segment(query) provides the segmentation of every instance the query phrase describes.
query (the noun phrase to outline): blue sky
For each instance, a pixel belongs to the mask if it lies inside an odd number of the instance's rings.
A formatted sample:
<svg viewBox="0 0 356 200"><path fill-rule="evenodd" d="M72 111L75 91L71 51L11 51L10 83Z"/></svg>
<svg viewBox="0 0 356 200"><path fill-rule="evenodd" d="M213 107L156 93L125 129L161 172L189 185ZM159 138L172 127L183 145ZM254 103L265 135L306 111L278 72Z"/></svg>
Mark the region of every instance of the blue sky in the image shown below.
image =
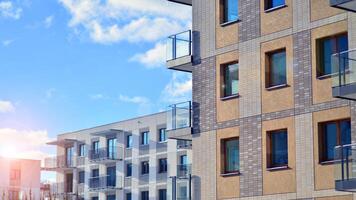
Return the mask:
<svg viewBox="0 0 356 200"><path fill-rule="evenodd" d="M16 156L31 157L43 156L52 151L47 149L43 143L54 138L57 134L130 118L163 110L170 104L191 99L191 78L189 74L170 71L165 68L165 36L189 29L191 24L191 7L169 3L164 0L54 0L0 0L0 142L0 155L15 151Z"/></svg>

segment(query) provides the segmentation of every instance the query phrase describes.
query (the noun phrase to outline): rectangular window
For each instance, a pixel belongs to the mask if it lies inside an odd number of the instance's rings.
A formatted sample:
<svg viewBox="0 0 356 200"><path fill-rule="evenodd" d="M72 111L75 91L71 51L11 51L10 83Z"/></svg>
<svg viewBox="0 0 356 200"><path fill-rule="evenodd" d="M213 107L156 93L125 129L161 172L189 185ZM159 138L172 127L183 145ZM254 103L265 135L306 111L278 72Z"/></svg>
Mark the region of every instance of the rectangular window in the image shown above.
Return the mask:
<svg viewBox="0 0 356 200"><path fill-rule="evenodd" d="M95 141L93 142L92 143L92 149L94 154L98 154L99 152L99 141Z"/></svg>
<svg viewBox="0 0 356 200"><path fill-rule="evenodd" d="M142 132L141 135L141 144L144 145L148 145L149 143L149 132Z"/></svg>
<svg viewBox="0 0 356 200"><path fill-rule="evenodd" d="M85 182L85 171L80 171L78 174L79 179L78 182L80 184L81 184Z"/></svg>
<svg viewBox="0 0 356 200"><path fill-rule="evenodd" d="M288 134L287 129L282 129L284 130L271 131L267 132L267 168L271 168L282 167L288 166Z"/></svg>
<svg viewBox="0 0 356 200"><path fill-rule="evenodd" d="M107 198L107 200L116 200L116 195L108 195Z"/></svg>
<svg viewBox="0 0 356 200"><path fill-rule="evenodd" d="M126 177L131 177L132 175L132 163L130 163L126 165Z"/></svg>
<svg viewBox="0 0 356 200"><path fill-rule="evenodd" d="M130 193L126 193L126 200L132 200L132 194Z"/></svg>
<svg viewBox="0 0 356 200"><path fill-rule="evenodd" d="M165 158L161 159L159 159L159 173L166 173L167 171L167 159Z"/></svg>
<svg viewBox="0 0 356 200"><path fill-rule="evenodd" d="M342 52L348 50L348 37L346 33L340 35L332 36L324 38L317 40L317 57L318 55L317 75L318 77L322 76L329 75L332 73L332 65L331 58L333 54ZM345 66L346 69L349 66Z"/></svg>
<svg viewBox="0 0 356 200"><path fill-rule="evenodd" d="M99 198L97 197L92 197L91 200L99 200Z"/></svg>
<svg viewBox="0 0 356 200"><path fill-rule="evenodd" d="M239 162L239 139L237 138L228 138L230 139L225 139L222 141L223 159L224 170L223 171L224 174L232 173L236 173L239 172L240 163Z"/></svg>
<svg viewBox="0 0 356 200"><path fill-rule="evenodd" d="M159 142L165 142L167 139L166 132L166 128L162 128L160 129L159 130Z"/></svg>
<svg viewBox="0 0 356 200"><path fill-rule="evenodd" d="M224 94L223 92L223 97L226 97L236 95L238 94L238 86L239 78L238 63L233 63L231 64L227 64L223 66L223 88Z"/></svg>
<svg viewBox="0 0 356 200"><path fill-rule="evenodd" d="M160 189L159 192L159 200L167 200L167 190L165 189Z"/></svg>
<svg viewBox="0 0 356 200"><path fill-rule="evenodd" d="M143 161L145 162L141 162L141 173L142 175L147 174L149 174L149 162L147 161Z"/></svg>
<svg viewBox="0 0 356 200"><path fill-rule="evenodd" d="M10 180L13 181L20 181L21 179L21 170L19 169L11 169L10 174Z"/></svg>
<svg viewBox="0 0 356 200"><path fill-rule="evenodd" d="M285 5L285 0L265 0L265 10L267 10L283 6Z"/></svg>
<svg viewBox="0 0 356 200"><path fill-rule="evenodd" d="M350 119L344 119L346 120L341 120L326 122L319 123L319 156L320 162L331 161L335 160L334 159L334 152L335 146L351 144L351 126Z"/></svg>
<svg viewBox="0 0 356 200"><path fill-rule="evenodd" d="M85 157L85 144L80 144L79 147L79 156L81 157Z"/></svg>
<svg viewBox="0 0 356 200"><path fill-rule="evenodd" d="M72 166L73 164L73 153L74 147L70 147L66 148L66 165L68 166Z"/></svg>
<svg viewBox="0 0 356 200"><path fill-rule="evenodd" d="M141 200L149 200L149 192L147 191L142 191L141 194Z"/></svg>
<svg viewBox="0 0 356 200"><path fill-rule="evenodd" d="M233 22L234 21L238 20L238 0L222 0L223 4L223 23Z"/></svg>
<svg viewBox="0 0 356 200"><path fill-rule="evenodd" d="M107 167L107 186L114 187L116 186L116 168L115 166L113 167Z"/></svg>
<svg viewBox="0 0 356 200"><path fill-rule="evenodd" d="M266 68L266 88L270 88L273 87L287 84L286 60L286 49L282 49L276 51L270 52L266 54L267 67Z"/></svg>
<svg viewBox="0 0 356 200"><path fill-rule="evenodd" d="M115 138L111 138L107 140L107 157L110 159L116 159L117 157L117 139Z"/></svg>
<svg viewBox="0 0 356 200"><path fill-rule="evenodd" d="M133 143L132 136L133 135L127 135L126 142L126 147L128 148L132 148Z"/></svg>

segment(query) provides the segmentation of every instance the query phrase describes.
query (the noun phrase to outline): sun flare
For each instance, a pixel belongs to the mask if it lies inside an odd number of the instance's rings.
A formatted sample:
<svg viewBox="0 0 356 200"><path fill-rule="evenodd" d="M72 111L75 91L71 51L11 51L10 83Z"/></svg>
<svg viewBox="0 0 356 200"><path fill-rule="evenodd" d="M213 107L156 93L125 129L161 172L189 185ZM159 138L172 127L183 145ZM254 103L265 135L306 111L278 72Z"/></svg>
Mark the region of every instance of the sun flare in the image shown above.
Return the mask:
<svg viewBox="0 0 356 200"><path fill-rule="evenodd" d="M18 154L16 147L11 145L12 146L8 145L4 145L6 146L0 146L0 156L2 157L11 158L15 158L19 155Z"/></svg>

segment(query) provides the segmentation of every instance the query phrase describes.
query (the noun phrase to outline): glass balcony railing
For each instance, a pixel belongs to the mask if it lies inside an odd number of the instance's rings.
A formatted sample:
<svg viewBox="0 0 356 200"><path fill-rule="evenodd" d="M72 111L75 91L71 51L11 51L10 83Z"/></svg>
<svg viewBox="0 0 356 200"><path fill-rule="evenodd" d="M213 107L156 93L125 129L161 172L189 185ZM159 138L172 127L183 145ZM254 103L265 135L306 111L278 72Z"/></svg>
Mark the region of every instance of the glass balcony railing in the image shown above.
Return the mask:
<svg viewBox="0 0 356 200"><path fill-rule="evenodd" d="M69 157L65 156L56 156L52 157L49 157L44 159L44 165L43 170L54 170L66 168L73 168L75 167L74 163L74 159L73 156Z"/></svg>
<svg viewBox="0 0 356 200"><path fill-rule="evenodd" d="M332 60L333 80L332 78L333 84L333 96L336 97L353 100L356 100L356 49L352 50L351 50L332 55Z"/></svg>
<svg viewBox="0 0 356 200"><path fill-rule="evenodd" d="M89 158L91 162L109 161L111 160L115 161L116 160L122 160L123 158L123 148L120 146L114 146L116 147L108 148L102 148L94 150L90 150L89 153Z"/></svg>
<svg viewBox="0 0 356 200"><path fill-rule="evenodd" d="M182 165L177 165L177 178L188 178L191 173L192 175L192 165L190 164L180 164Z"/></svg>
<svg viewBox="0 0 356 200"><path fill-rule="evenodd" d="M188 102L184 102L182 103L176 104L169 106L167 113L167 130L174 130L178 129L191 127L192 120L191 119L191 103L189 100Z"/></svg>
<svg viewBox="0 0 356 200"><path fill-rule="evenodd" d="M351 145L347 145L339 146L335 147L335 163L334 167L335 179L335 189L341 191L351 191L355 192L356 190L356 144L349 144Z"/></svg>
<svg viewBox="0 0 356 200"><path fill-rule="evenodd" d="M121 176L115 176L117 175L112 176L106 175L107 176L91 177L89 180L89 189L92 190L100 190L115 189L119 189L123 187L123 183L122 185L123 180Z"/></svg>
<svg viewBox="0 0 356 200"><path fill-rule="evenodd" d="M192 49L192 41L191 30L169 36L167 40L167 61L174 60L182 57L189 56L191 55Z"/></svg>

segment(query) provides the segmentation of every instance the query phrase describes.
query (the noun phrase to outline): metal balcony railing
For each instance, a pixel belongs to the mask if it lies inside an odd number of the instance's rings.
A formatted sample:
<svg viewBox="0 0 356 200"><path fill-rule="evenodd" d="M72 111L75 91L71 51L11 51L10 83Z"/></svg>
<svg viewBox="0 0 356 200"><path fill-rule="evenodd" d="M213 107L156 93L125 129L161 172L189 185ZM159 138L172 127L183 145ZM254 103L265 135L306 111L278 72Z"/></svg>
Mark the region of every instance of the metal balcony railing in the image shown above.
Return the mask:
<svg viewBox="0 0 356 200"><path fill-rule="evenodd" d="M89 180L89 188L91 191L96 190L109 190L122 189L123 187L123 180L122 176L110 176L106 175L108 176L91 177Z"/></svg>
<svg viewBox="0 0 356 200"><path fill-rule="evenodd" d="M356 144L350 144L348 145L344 145L335 147L335 154L334 152L335 160L334 170L335 174L335 188L336 190L345 191L356 191Z"/></svg>
<svg viewBox="0 0 356 200"><path fill-rule="evenodd" d="M181 165L177 165L177 178L188 178L189 176L192 172L192 165L190 164L185 164Z"/></svg>
<svg viewBox="0 0 356 200"><path fill-rule="evenodd" d="M177 140L177 148L180 149L192 149L192 141L190 140Z"/></svg>
<svg viewBox="0 0 356 200"><path fill-rule="evenodd" d="M117 147L107 148L102 148L95 150L90 150L89 153L89 158L91 162L111 161L113 161L122 160L124 156L124 152L123 147L119 146L115 146Z"/></svg>
<svg viewBox="0 0 356 200"><path fill-rule="evenodd" d="M53 170L62 169L71 168L75 168L74 162L74 158L73 157L59 156L55 156L53 157L45 158L44 162L44 166L43 169L45 170L49 170L49 171Z"/></svg>
<svg viewBox="0 0 356 200"><path fill-rule="evenodd" d="M167 113L167 130L175 130L177 129L191 127L192 122L191 117L192 110L191 101L187 101L189 102L185 102L177 104L176 104L169 106Z"/></svg>
<svg viewBox="0 0 356 200"><path fill-rule="evenodd" d="M192 54L192 37L191 30L187 30L189 31L182 32L174 35L169 36L167 40L167 61L174 60L182 57L189 56Z"/></svg>

